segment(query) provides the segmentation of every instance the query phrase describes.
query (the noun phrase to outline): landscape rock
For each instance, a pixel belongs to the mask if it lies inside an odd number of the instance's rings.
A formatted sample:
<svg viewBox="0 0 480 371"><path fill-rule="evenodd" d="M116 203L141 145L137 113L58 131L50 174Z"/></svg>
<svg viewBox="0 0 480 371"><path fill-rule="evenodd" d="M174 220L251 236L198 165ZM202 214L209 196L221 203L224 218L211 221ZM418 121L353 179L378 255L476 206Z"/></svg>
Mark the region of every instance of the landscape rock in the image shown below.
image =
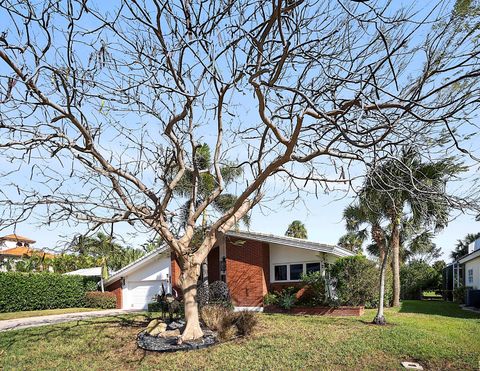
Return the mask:
<svg viewBox="0 0 480 371"><path fill-rule="evenodd" d="M174 329L176 330L167 330L159 334L158 336L164 338L172 337L176 337L180 336L180 330L178 329Z"/></svg>
<svg viewBox="0 0 480 371"><path fill-rule="evenodd" d="M175 321L168 324L168 328L169 330L173 330L180 329L184 327L185 323L184 321Z"/></svg>
<svg viewBox="0 0 480 371"><path fill-rule="evenodd" d="M160 323L148 333L151 334L149 335L156 336L165 332L167 328L167 325L164 323Z"/></svg>

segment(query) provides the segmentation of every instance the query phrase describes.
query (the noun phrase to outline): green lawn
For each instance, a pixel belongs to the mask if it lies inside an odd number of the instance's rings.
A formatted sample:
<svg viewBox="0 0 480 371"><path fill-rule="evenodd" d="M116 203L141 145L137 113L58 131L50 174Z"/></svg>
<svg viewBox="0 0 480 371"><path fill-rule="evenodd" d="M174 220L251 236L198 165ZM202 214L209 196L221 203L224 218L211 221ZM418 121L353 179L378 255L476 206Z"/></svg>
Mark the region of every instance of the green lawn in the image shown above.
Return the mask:
<svg viewBox="0 0 480 371"><path fill-rule="evenodd" d="M20 318L40 316L44 316L51 315L68 313L83 312L102 310L97 308L64 308L62 309L51 309L45 310L27 311L0 313L0 320L7 320Z"/></svg>
<svg viewBox="0 0 480 371"><path fill-rule="evenodd" d="M19 369L131 370L168 369L229 369L233 370L262 369L400 369L400 361L417 361L428 369L478 369L480 358L480 315L460 310L456 304L434 301L407 301L398 309L388 309L386 313L389 325L382 327L369 324L375 313L370 309L361 318L272 315L260 315L260 325L252 337L219 345L208 349L187 353L159 354L136 349L135 336L145 325L147 318L137 315L126 315L4 333L0 335L0 367L6 370Z"/></svg>

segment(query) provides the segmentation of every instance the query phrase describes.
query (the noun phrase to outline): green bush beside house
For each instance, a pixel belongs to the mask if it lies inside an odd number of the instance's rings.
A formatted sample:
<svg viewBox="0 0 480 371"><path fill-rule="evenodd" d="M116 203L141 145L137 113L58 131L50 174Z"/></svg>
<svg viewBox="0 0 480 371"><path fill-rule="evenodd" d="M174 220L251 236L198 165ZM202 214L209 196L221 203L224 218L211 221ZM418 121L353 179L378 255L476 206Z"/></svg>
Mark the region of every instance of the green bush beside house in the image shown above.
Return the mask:
<svg viewBox="0 0 480 371"><path fill-rule="evenodd" d="M78 276L71 276L45 272L37 273L0 272L0 312L11 312L31 310L58 309L60 308L83 307L87 306L86 297L86 292L97 290L97 286L98 278Z"/></svg>

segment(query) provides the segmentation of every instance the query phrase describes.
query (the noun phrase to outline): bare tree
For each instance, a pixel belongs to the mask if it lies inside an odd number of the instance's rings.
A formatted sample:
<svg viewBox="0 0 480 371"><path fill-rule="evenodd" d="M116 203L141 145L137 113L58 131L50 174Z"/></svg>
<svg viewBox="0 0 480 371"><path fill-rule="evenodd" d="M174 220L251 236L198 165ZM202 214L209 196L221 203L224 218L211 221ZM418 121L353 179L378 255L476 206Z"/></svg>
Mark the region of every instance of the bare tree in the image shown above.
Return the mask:
<svg viewBox="0 0 480 371"><path fill-rule="evenodd" d="M363 174L362 168L388 155L394 147L415 141L426 151L460 151L468 154L463 137L478 104L479 50L475 42L479 29L460 29L449 3L439 2L420 12L391 5L342 1L168 1L164 0L100 2L82 1L7 1L0 2L0 63L0 145L3 161L1 226L7 227L39 214L48 225L76 221L89 224L92 231L104 224L126 222L156 232L169 245L180 265L187 324L181 340L202 337L195 296L200 266L216 242L257 204L271 197L267 179L274 177L276 186L300 195L304 187L317 195L317 190L351 186L352 179ZM235 200L227 212L217 213L211 206L225 192L235 194ZM196 153L205 142L213 149L212 161L208 169L198 163ZM221 168L233 165L241 169L243 178L228 186ZM200 243L191 242L207 208L210 221ZM215 186L206 196L202 190L205 173ZM175 189L188 183L190 191L179 196Z"/></svg>

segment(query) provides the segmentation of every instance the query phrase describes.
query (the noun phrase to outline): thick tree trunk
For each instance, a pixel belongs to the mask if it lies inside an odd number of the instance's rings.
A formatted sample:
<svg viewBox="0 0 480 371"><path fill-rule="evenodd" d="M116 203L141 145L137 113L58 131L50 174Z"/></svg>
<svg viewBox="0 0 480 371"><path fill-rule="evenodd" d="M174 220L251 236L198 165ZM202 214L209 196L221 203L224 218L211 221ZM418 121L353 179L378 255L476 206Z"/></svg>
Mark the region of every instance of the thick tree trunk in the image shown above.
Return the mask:
<svg viewBox="0 0 480 371"><path fill-rule="evenodd" d="M384 305L385 283L386 269L387 265L388 255L384 248L380 250L383 251L383 259L381 262L380 276L379 289L379 301L378 306L377 313L373 321L374 324L382 325L386 325L386 320L384 314Z"/></svg>
<svg viewBox="0 0 480 371"><path fill-rule="evenodd" d="M203 337L203 332L200 326L198 305L196 300L197 292L197 287L200 271L200 265L196 264L186 263L189 264L182 272L180 281L183 293L185 313L186 326L179 340L179 344L184 341L194 340Z"/></svg>
<svg viewBox="0 0 480 371"><path fill-rule="evenodd" d="M393 284L393 306L396 307L400 306L400 237L399 222L397 217L392 222L391 248L392 250L392 262Z"/></svg>

